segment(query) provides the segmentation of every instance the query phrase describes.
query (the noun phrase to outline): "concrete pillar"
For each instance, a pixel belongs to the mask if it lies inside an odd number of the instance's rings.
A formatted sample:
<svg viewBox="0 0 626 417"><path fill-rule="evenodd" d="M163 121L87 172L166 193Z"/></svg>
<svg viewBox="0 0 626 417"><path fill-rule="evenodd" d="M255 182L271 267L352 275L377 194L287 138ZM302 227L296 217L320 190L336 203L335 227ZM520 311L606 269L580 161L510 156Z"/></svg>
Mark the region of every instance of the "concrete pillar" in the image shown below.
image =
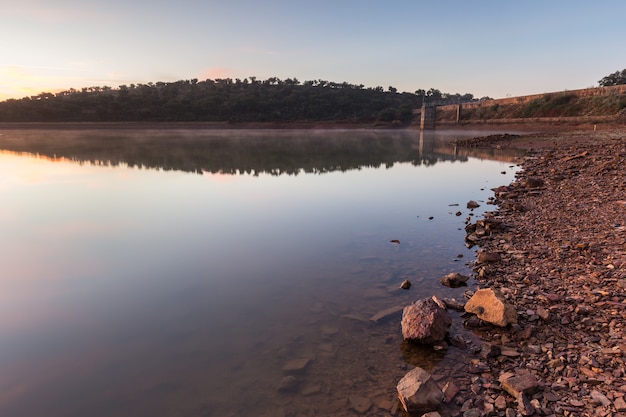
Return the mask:
<svg viewBox="0 0 626 417"><path fill-rule="evenodd" d="M421 110L421 114L420 129L434 129L436 120L436 106L422 106Z"/></svg>

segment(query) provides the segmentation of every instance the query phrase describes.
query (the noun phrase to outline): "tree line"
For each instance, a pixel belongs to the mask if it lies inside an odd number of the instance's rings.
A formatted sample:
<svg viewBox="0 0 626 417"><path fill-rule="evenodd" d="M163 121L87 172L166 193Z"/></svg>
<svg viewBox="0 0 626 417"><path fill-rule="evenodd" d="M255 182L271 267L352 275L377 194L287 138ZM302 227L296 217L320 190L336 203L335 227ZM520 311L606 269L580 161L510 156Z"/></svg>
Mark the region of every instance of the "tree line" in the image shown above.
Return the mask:
<svg viewBox="0 0 626 417"><path fill-rule="evenodd" d="M295 78L281 79L274 77L259 81L255 76L242 79L208 79L202 82L196 79L154 83L122 85L117 88L106 87L90 87L79 90L73 89L56 93L45 92L34 96L0 102L0 122L160 122L267 122L328 121L354 123L378 121L386 122L399 121L405 123L411 121L413 109L429 103L448 104L475 101L473 94L448 94L434 88L401 93L391 86L386 89L380 86L372 88L345 82L337 83L324 80L300 81Z"/></svg>
<svg viewBox="0 0 626 417"><path fill-rule="evenodd" d="M626 84L626 68L621 71L617 71L606 76L599 80L599 86L612 86Z"/></svg>

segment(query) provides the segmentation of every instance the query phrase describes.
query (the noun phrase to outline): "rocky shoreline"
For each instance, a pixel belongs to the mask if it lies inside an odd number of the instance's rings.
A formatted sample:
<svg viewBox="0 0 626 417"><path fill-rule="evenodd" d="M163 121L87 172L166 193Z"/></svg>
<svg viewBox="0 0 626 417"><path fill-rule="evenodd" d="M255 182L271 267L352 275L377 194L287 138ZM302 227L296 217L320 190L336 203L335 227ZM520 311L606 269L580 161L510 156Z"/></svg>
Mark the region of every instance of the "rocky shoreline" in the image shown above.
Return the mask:
<svg viewBox="0 0 626 417"><path fill-rule="evenodd" d="M498 225L471 237L482 247L479 253L498 254L495 259L481 260L480 254L473 266L480 287L498 289L518 312L518 323L502 328L467 318L465 327L476 326L474 331L481 340L470 363L471 388L454 400L461 409L449 410L453 415L622 416L626 416L626 157L626 130L597 132L573 132L545 135L512 136L502 135L457 142L456 146L513 147L526 149L528 153L522 164L522 170L512 184L495 189L491 203L498 208L484 216ZM511 377L532 382L530 388L522 383L516 398L503 381Z"/></svg>

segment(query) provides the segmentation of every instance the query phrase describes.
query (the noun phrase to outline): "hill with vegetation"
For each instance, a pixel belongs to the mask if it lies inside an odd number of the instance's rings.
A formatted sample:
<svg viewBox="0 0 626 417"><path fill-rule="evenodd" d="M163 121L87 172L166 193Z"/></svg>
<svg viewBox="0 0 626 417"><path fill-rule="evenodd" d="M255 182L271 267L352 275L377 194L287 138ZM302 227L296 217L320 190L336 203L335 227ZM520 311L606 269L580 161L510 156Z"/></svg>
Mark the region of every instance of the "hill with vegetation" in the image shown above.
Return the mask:
<svg viewBox="0 0 626 417"><path fill-rule="evenodd" d="M579 124L580 123L626 122L626 85L611 86L560 92L493 100L488 100L472 103L462 104L458 110L458 105L441 106L437 108L437 125L447 124L508 123L553 123L558 122Z"/></svg>
<svg viewBox="0 0 626 417"><path fill-rule="evenodd" d="M0 102L0 122L242 122L330 122L353 123L387 122L408 123L413 117L413 109L421 106L424 101L442 104L475 101L472 94L447 94L435 89L399 93L393 86L386 90L381 87L369 88L344 82L338 83L321 80L300 82L296 78L283 80L273 77L263 81L250 77L243 79L220 79L200 81L196 79L156 83L123 85L117 88L103 87L93 87L76 90L72 89L58 93L44 93L34 96Z"/></svg>

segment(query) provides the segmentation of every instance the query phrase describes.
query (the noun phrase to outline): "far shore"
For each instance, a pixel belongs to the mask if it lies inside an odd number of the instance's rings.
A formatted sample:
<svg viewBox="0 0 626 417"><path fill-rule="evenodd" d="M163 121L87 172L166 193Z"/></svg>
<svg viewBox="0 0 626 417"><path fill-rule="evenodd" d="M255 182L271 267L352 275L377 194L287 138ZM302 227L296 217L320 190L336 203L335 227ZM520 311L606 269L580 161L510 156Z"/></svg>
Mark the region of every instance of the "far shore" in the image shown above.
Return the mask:
<svg viewBox="0 0 626 417"><path fill-rule="evenodd" d="M0 130L102 130L106 129L161 130L221 130L244 129L334 129L338 130L367 129L382 129L416 131L420 129L418 124L402 125L374 122L363 123L311 121L294 122L243 122L239 123L223 122L0 122ZM460 130L465 131L491 131L540 132L587 131L595 130L600 131L624 128L624 124L607 123L595 124L537 123L513 123L508 124L482 123L444 124L437 127L436 131Z"/></svg>

